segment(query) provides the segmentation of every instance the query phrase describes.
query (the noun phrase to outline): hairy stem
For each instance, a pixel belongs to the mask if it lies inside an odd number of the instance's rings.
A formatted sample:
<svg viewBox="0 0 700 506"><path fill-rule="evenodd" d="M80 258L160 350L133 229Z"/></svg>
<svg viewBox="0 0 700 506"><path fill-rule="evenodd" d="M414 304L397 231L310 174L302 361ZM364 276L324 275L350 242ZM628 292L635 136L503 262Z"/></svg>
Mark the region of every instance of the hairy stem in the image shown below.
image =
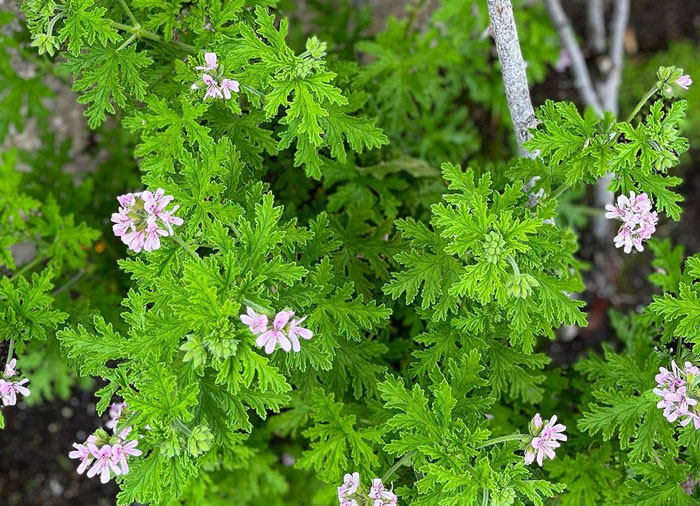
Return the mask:
<svg viewBox="0 0 700 506"><path fill-rule="evenodd" d="M394 474L401 466L410 461L410 460L415 453L415 451L412 451L405 454L397 461L386 471L382 477L382 482L384 482Z"/></svg>
<svg viewBox="0 0 700 506"><path fill-rule="evenodd" d="M196 260L198 261L201 259L199 255L181 238L176 234L171 235L175 241L189 254Z"/></svg>
<svg viewBox="0 0 700 506"><path fill-rule="evenodd" d="M488 440L475 448L479 449L482 448L503 442L511 441L515 441L517 440L521 441L531 436L525 434L513 434L509 435L498 437Z"/></svg>
<svg viewBox="0 0 700 506"><path fill-rule="evenodd" d="M156 42L164 42L163 37L142 28L140 25L132 26L112 21L111 26L115 28L126 32L136 36L136 37L149 40ZM169 41L176 47L190 53L194 53L196 49L192 46L178 41Z"/></svg>
<svg viewBox="0 0 700 506"><path fill-rule="evenodd" d="M14 351L15 342L14 338L11 338L9 343L8 352L6 360L6 366L9 365L9 364L12 359Z"/></svg>
<svg viewBox="0 0 700 506"><path fill-rule="evenodd" d="M14 273L10 279L12 281L16 280L18 277L34 267L42 261L43 261L44 257L38 253L37 253L33 260L27 263Z"/></svg>
<svg viewBox="0 0 700 506"><path fill-rule="evenodd" d="M119 0L120 3L123 9L126 13L135 27L140 27L140 23L139 23L126 3L125 0Z"/></svg>
<svg viewBox="0 0 700 506"><path fill-rule="evenodd" d="M53 291L52 295L55 297L64 291L68 289L83 277L85 272L82 268L72 277L65 283Z"/></svg>

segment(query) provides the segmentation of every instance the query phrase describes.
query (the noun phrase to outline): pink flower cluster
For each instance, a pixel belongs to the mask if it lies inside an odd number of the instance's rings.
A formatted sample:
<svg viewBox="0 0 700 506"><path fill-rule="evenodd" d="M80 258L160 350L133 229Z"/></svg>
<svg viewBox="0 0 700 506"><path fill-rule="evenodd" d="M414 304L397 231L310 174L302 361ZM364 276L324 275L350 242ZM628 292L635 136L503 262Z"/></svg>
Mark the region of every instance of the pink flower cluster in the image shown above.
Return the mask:
<svg viewBox="0 0 700 506"><path fill-rule="evenodd" d="M680 425L685 426L693 422L695 429L700 429L700 413L697 406L700 392L696 384L697 379L700 375L700 368L687 361L684 364L684 369L680 369L674 361L671 362L671 371L661 366L655 378L658 387L653 389L653 393L661 397L656 407L663 409L663 416L672 423L681 418Z"/></svg>
<svg viewBox="0 0 700 506"><path fill-rule="evenodd" d="M639 251L643 251L643 243L649 239L656 230L656 225L658 221L658 217L647 194L643 193L637 196L632 191L629 197L622 195L618 197L616 205L607 205L605 217L609 219L620 219L622 224L615 239L615 246L619 248L624 246L624 253L630 253L633 247Z"/></svg>
<svg viewBox="0 0 700 506"><path fill-rule="evenodd" d="M387 490L380 478L375 478L370 489L367 493L361 490L359 472L351 474L346 474L342 485L338 487L338 494L339 506L358 506L367 504L369 506L397 506L398 502L398 496L391 490Z"/></svg>
<svg viewBox="0 0 700 506"><path fill-rule="evenodd" d="M568 437L562 433L567 429L563 424L557 424L557 416L555 415L549 420L544 422L538 412L533 418L530 424L530 432L533 437L526 448L524 458L525 463L529 465L536 459L539 466L543 466L543 459L545 456L551 460L555 457L555 449L560 446L559 441L566 441Z"/></svg>
<svg viewBox="0 0 700 506"><path fill-rule="evenodd" d="M286 352L292 351L296 352L300 352L300 346L299 337L308 340L313 337L313 332L301 326L306 317L299 319L293 319L294 311L279 311L272 322L272 327L268 329L268 316L264 314L257 314L251 307L247 307L247 314L240 315L240 319L244 324L249 326L251 333L259 336L255 342L258 347L264 347L265 351L268 355L274 351L277 345Z"/></svg>
<svg viewBox="0 0 700 506"><path fill-rule="evenodd" d="M14 358L7 363L4 372L4 374L0 375L0 398L3 406L14 406L17 401L17 395L20 394L25 397L30 395L30 390L25 386L29 380L25 378L20 380L14 378L16 374L15 366L16 367L17 360Z"/></svg>
<svg viewBox="0 0 700 506"><path fill-rule="evenodd" d="M81 461L76 471L81 475L88 469L87 476L91 478L99 474L101 483L107 483L112 476L126 475L129 471L128 458L134 456L139 456L143 453L137 447L139 441L133 440L127 441L127 437L133 427L126 427L117 435L109 436L104 430L99 429L82 444L73 443L74 451L69 452L69 458ZM115 431L122 411L128 406L124 403L113 403L110 407L110 419L105 426Z"/></svg>
<svg viewBox="0 0 700 506"><path fill-rule="evenodd" d="M164 190L159 188L155 193L148 191L136 193L130 193L117 197L120 207L118 212L112 214L111 219L115 236L120 237L127 246L135 252L156 250L160 248L160 236L173 236L173 225L178 226L183 225L183 220L173 215L180 207L176 204L171 210L164 210L174 198L165 194Z"/></svg>
<svg viewBox="0 0 700 506"><path fill-rule="evenodd" d="M216 53L205 53L205 66L196 66L196 70L204 71L200 79L191 85L191 89L195 90L205 86L207 90L204 96L204 100L210 97L228 100L232 97L231 92L239 92L239 85L238 81L232 79L224 78L219 73Z"/></svg>

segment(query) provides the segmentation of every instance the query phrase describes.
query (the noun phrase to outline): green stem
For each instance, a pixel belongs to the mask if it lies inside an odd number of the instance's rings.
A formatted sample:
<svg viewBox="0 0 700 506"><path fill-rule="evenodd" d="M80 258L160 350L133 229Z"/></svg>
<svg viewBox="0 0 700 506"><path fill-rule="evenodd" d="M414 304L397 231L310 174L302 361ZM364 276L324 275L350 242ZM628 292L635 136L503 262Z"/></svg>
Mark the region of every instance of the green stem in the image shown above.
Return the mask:
<svg viewBox="0 0 700 506"><path fill-rule="evenodd" d="M196 260L200 260L201 259L199 255L184 241L176 234L173 234L173 239L189 254Z"/></svg>
<svg viewBox="0 0 700 506"><path fill-rule="evenodd" d="M647 92L637 105L626 121L628 123L632 121L637 114L650 98L656 94L658 87L654 86Z"/></svg>
<svg viewBox="0 0 700 506"><path fill-rule="evenodd" d="M76 274L60 287L53 291L52 295L55 297L56 296L69 288L79 280L85 273L84 269L80 269Z"/></svg>
<svg viewBox="0 0 700 506"><path fill-rule="evenodd" d="M47 36L52 36L52 33L55 25L57 21L65 17L65 13L61 12L58 13L49 23L47 29Z"/></svg>
<svg viewBox="0 0 700 506"><path fill-rule="evenodd" d="M269 309L265 308L250 300L244 297L242 300L243 304L251 308L257 312L269 315L270 315L274 314Z"/></svg>
<svg viewBox="0 0 700 506"><path fill-rule="evenodd" d="M567 190L570 188L570 185L565 183L565 184L560 185L556 190L549 195L549 196L542 200L542 204L543 204L553 199L557 198Z"/></svg>
<svg viewBox="0 0 700 506"><path fill-rule="evenodd" d="M11 338L9 344L8 352L6 360L6 365L8 365L12 359L14 351L15 342L14 338Z"/></svg>
<svg viewBox="0 0 700 506"><path fill-rule="evenodd" d="M419 13L427 2L427 0L418 0L411 8L411 10L404 34L404 39L407 40L411 34L416 20Z"/></svg>
<svg viewBox="0 0 700 506"><path fill-rule="evenodd" d="M246 84L241 84L242 88L262 98L266 98L266 95L260 91Z"/></svg>
<svg viewBox="0 0 700 506"><path fill-rule="evenodd" d="M122 7L132 22L136 27L140 27L140 23L139 23L126 3L125 0L119 0L120 3Z"/></svg>
<svg viewBox="0 0 700 506"><path fill-rule="evenodd" d="M120 51L125 48L133 42L137 38L135 34L133 34L116 50L119 51Z"/></svg>
<svg viewBox="0 0 700 506"><path fill-rule="evenodd" d="M132 34L139 38L150 40L156 42L164 42L164 38L139 26L132 26L112 21L111 26L115 28ZM195 49L193 46L176 41L171 41L175 46L190 53L194 53Z"/></svg>
<svg viewBox="0 0 700 506"><path fill-rule="evenodd" d="M488 440L475 448L479 449L482 448L503 442L519 440L522 441L524 438L531 437L525 434L513 434L509 435L498 437Z"/></svg>
<svg viewBox="0 0 700 506"><path fill-rule="evenodd" d="M172 421L171 425L174 429L178 430L183 433L186 437L190 437L192 432L191 431L180 419L176 418Z"/></svg>
<svg viewBox="0 0 700 506"><path fill-rule="evenodd" d="M508 257L509 264L510 262L512 269L513 267L514 274L515 276L519 276L520 274L519 268L518 268L517 264L511 254Z"/></svg>
<svg viewBox="0 0 700 506"><path fill-rule="evenodd" d="M13 281L19 276L23 274L34 267L42 261L44 256L37 254L34 259L26 264L21 268L13 274L10 280Z"/></svg>
<svg viewBox="0 0 700 506"><path fill-rule="evenodd" d="M394 474L400 467L411 459L415 452L416 451L412 451L405 454L386 471L382 477L382 481L384 482Z"/></svg>
<svg viewBox="0 0 700 506"><path fill-rule="evenodd" d="M676 360L678 362L680 362L681 358L681 354L683 343L683 337L679 336L677 341Z"/></svg>

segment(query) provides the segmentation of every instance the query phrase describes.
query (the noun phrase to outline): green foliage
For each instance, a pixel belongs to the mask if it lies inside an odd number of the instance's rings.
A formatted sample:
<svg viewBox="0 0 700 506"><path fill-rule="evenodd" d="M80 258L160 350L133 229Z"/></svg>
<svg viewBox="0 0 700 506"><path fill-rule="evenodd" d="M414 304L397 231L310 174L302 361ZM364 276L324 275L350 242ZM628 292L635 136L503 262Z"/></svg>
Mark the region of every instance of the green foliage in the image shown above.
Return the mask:
<svg viewBox="0 0 700 506"><path fill-rule="evenodd" d="M85 389L96 379L99 416L118 398L128 404L116 432L129 425L143 455L129 459L130 472L116 479L119 505L337 504L337 489L346 473L359 472L364 489L378 476L399 495L400 504L419 506L503 505L692 504L698 499L684 492L700 465L696 431L669 423L656 406L654 375L672 360L696 362L700 333L700 256L683 259L683 250L663 237L648 243L655 257L650 281L662 291L640 315L610 314L617 341L568 367L552 340L561 326L586 326L577 230L584 190L610 171L616 193L647 192L662 215L680 219L679 178L672 174L689 144L679 133L687 105L671 95L681 68L662 68L635 115L625 122L580 111L572 103L547 101L539 110L540 122L526 146L537 157L511 160L512 135L485 4L468 0L444 0L428 13L419 2L371 36L369 6L356 10L349 0L310 1L301 9L286 0L22 1L28 29L0 37L0 137L4 140L37 124L38 149L4 150L0 162L0 350L13 346L32 389L32 401L69 395L78 375ZM184 222L152 252L129 253L108 228L118 194L163 188ZM558 55L554 31L539 3L515 1L516 14L530 81L541 81ZM292 311L314 335L296 352L266 354L241 316L249 307L272 320L278 311ZM91 132L76 144L50 130L47 79L71 82ZM568 439L541 468L524 464L523 452L532 441L530 422L537 412L566 424ZM217 54L216 77L238 80L241 89L229 99L205 97L201 86L203 54ZM21 77L12 64L15 56L31 58L36 77ZM78 158L92 161L85 171Z"/></svg>

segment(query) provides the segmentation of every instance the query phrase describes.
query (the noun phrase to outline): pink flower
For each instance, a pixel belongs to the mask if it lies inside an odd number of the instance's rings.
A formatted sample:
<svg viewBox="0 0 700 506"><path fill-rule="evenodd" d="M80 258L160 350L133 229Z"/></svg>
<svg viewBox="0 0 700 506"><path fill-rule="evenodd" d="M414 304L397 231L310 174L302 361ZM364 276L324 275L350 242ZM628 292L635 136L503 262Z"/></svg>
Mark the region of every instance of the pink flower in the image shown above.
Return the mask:
<svg viewBox="0 0 700 506"><path fill-rule="evenodd" d="M643 193L637 196L631 191L629 198L621 194L617 200L617 205L607 205L605 217L609 219L616 219L621 220L622 224L614 241L617 248L623 247L625 253L630 253L633 248L639 251L643 251L643 243L650 239L656 229L658 217L647 194Z"/></svg>
<svg viewBox="0 0 700 506"><path fill-rule="evenodd" d="M100 480L103 484L108 482L110 478L110 470L117 476L121 474L121 470L117 466L113 459L112 447L110 445L106 444L99 449L94 442L89 442L87 447L91 455L95 462L88 471L87 476L90 478L100 473Z"/></svg>
<svg viewBox="0 0 700 506"><path fill-rule="evenodd" d="M652 392L662 398L657 402L657 408L663 409L663 416L672 423L680 419L680 426L686 426L692 422L696 429L700 429L700 414L697 407L699 394L696 382L696 376L700 373L700 369L689 362L684 362L684 369L680 369L673 360L670 371L662 367L659 368L660 372L656 376L657 387Z"/></svg>
<svg viewBox="0 0 700 506"><path fill-rule="evenodd" d="M109 412L110 420L105 423L105 426L110 429L114 429L117 425L120 418L123 410L129 406L124 402L114 402L110 405Z"/></svg>
<svg viewBox="0 0 700 506"><path fill-rule="evenodd" d="M311 330L301 327L300 324L307 318L306 316L298 320L292 320L289 325L288 332L288 336L292 343L292 350L299 353L300 349L299 337L304 339L309 340L313 337L313 333Z"/></svg>
<svg viewBox="0 0 700 506"><path fill-rule="evenodd" d="M284 330L289 320L294 314L292 311L281 311L276 316L273 322L273 328L260 335L256 341L258 347L265 347L265 351L268 355L273 352L277 344L285 351L289 352L292 347L291 343Z"/></svg>
<svg viewBox="0 0 700 506"><path fill-rule="evenodd" d="M17 401L17 394L20 394L26 397L30 395L30 390L24 386L29 380L25 378L19 381L8 381L0 378L0 398L2 401L4 406L14 406Z"/></svg>
<svg viewBox="0 0 700 506"><path fill-rule="evenodd" d="M7 377L11 377L15 375L16 371L15 370L17 360L18 359L14 358L8 362L6 365L5 370L5 374Z"/></svg>
<svg viewBox="0 0 700 506"><path fill-rule="evenodd" d="M72 459L79 459L81 462L77 469L78 474L82 474L92 462L94 460L91 453L87 447L83 444L73 443L73 446L76 450L70 452L68 456Z"/></svg>
<svg viewBox="0 0 700 506"><path fill-rule="evenodd" d="M231 98L231 91L238 93L239 91L239 85L238 81L230 79L223 79L221 85L221 89L223 93L225 99L228 100Z"/></svg>
<svg viewBox="0 0 700 506"><path fill-rule="evenodd" d="M152 215L148 218L146 227L143 232L144 236L143 249L148 252L156 250L160 248L160 236L168 236L168 230L160 228L155 215Z"/></svg>
<svg viewBox="0 0 700 506"><path fill-rule="evenodd" d="M120 443L117 443L112 446L112 461L115 465L119 464L122 475L126 475L129 471L129 467L127 461L127 457L132 456L139 456L142 454L141 450L137 449L138 441L133 440L124 444Z"/></svg>
<svg viewBox="0 0 700 506"><path fill-rule="evenodd" d="M566 441L568 437L562 433L567 429L563 424L558 424L556 414L544 424L539 412L533 418L530 424L530 432L534 436L525 450L524 459L525 464L529 465L536 460L539 466L543 466L543 460L545 456L551 460L556 456L554 450L560 446L559 441Z"/></svg>
<svg viewBox="0 0 700 506"><path fill-rule="evenodd" d="M398 497L393 492L393 485L391 490L386 490L382 481L380 478L375 478L372 483L368 497L374 501L370 503L374 506L393 506L397 505Z"/></svg>
<svg viewBox="0 0 700 506"><path fill-rule="evenodd" d="M690 76L688 75L682 75L676 80L675 84L676 84L682 88L687 90L692 83L693 82Z"/></svg>
<svg viewBox="0 0 700 506"><path fill-rule="evenodd" d="M223 98L223 94L216 80L208 74L203 74L202 79L207 88L203 101L210 97L219 98Z"/></svg>
<svg viewBox="0 0 700 506"><path fill-rule="evenodd" d="M243 323L249 326L250 332L256 335L267 331L268 319L267 315L262 314L258 314L251 308L247 306L247 314L241 314L240 319Z"/></svg>
<svg viewBox="0 0 700 506"><path fill-rule="evenodd" d="M174 198L165 194L164 190L159 188L155 193L148 191L127 194L117 197L120 207L118 212L112 214L111 220L114 224L113 229L115 236L120 237L125 244L134 252L140 252L141 250L152 251L160 248L160 237L174 235L173 225L179 226L183 224L183 220L172 215L178 208L177 204L170 210L165 209Z"/></svg>
<svg viewBox="0 0 700 506"><path fill-rule="evenodd" d="M347 499L356 492L360 484L360 479L359 474L360 473L356 472L351 474L345 474L344 481L342 485L338 487L338 497L341 502Z"/></svg>
<svg viewBox="0 0 700 506"><path fill-rule="evenodd" d="M196 70L212 71L216 69L218 65L217 62L217 57L216 53L205 53L204 56L205 62L205 66L196 66Z"/></svg>

